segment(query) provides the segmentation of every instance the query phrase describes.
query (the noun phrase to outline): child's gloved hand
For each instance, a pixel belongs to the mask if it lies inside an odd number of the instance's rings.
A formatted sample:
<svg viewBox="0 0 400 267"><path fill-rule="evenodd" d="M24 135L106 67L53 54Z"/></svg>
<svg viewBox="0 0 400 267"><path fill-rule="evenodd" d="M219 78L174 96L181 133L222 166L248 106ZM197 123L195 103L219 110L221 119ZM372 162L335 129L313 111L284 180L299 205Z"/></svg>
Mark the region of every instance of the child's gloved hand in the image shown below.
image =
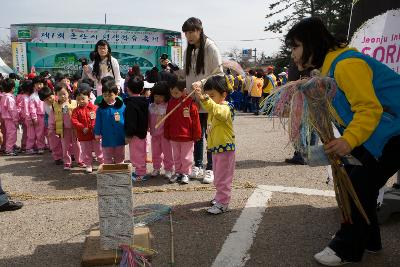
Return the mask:
<svg viewBox="0 0 400 267"><path fill-rule="evenodd" d="M38 122L37 123L37 119L33 119L32 122L33 125L36 126L37 126Z"/></svg>
<svg viewBox="0 0 400 267"><path fill-rule="evenodd" d="M88 133L89 129L88 128L84 128L83 131L84 134L86 135Z"/></svg>

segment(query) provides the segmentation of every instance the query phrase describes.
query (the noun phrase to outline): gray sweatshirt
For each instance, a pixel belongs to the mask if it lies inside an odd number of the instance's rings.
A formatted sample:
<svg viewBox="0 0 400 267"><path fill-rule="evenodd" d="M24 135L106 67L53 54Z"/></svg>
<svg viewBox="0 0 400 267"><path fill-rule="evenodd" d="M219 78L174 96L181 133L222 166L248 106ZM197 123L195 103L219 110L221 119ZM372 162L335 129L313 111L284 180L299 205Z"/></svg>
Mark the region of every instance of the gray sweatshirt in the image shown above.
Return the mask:
<svg viewBox="0 0 400 267"><path fill-rule="evenodd" d="M197 75L195 71L198 51L199 49L193 50L192 55L191 63L192 63L189 73L186 77L186 89L188 93L192 93L192 87L191 85L195 82L200 81L204 84L209 75L214 74L219 74L223 73L222 63L222 59L219 50L213 41L208 38L207 37L205 45L205 60L204 73ZM185 63L187 49L184 52L184 64L183 68L185 71L186 65L185 67Z"/></svg>

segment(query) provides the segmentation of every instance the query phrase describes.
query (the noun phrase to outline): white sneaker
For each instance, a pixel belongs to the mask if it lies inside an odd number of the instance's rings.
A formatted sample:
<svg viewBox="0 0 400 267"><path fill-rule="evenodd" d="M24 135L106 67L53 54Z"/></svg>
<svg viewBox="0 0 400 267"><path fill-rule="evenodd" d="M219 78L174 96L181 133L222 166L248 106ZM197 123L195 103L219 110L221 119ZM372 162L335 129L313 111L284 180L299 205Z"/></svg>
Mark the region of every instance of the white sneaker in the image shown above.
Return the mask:
<svg viewBox="0 0 400 267"><path fill-rule="evenodd" d="M166 171L165 174L164 173L166 179L171 179L172 175L172 172L170 171Z"/></svg>
<svg viewBox="0 0 400 267"><path fill-rule="evenodd" d="M192 172L190 176L192 179L201 178L204 174L204 173L203 169L195 166L195 167L192 168Z"/></svg>
<svg viewBox="0 0 400 267"><path fill-rule="evenodd" d="M92 166L86 166L86 168L85 172L88 173L92 173L93 171Z"/></svg>
<svg viewBox="0 0 400 267"><path fill-rule="evenodd" d="M228 205L225 205L217 203L215 204L210 208L208 209L207 210L208 213L216 215L219 214L226 212L228 208Z"/></svg>
<svg viewBox="0 0 400 267"><path fill-rule="evenodd" d="M206 170L205 173L205 175L202 182L206 184L209 184L213 183L214 179L213 171L211 170Z"/></svg>
<svg viewBox="0 0 400 267"><path fill-rule="evenodd" d="M151 174L152 177L155 177L160 175L160 170L158 169L154 169Z"/></svg>
<svg viewBox="0 0 400 267"><path fill-rule="evenodd" d="M181 180L181 184L188 184L189 182L189 176L187 174L183 174Z"/></svg>
<svg viewBox="0 0 400 267"><path fill-rule="evenodd" d="M314 255L314 259L318 262L323 265L330 266L340 266L349 263L349 262L344 261L339 257L335 254L337 253L329 247L326 247L324 250Z"/></svg>

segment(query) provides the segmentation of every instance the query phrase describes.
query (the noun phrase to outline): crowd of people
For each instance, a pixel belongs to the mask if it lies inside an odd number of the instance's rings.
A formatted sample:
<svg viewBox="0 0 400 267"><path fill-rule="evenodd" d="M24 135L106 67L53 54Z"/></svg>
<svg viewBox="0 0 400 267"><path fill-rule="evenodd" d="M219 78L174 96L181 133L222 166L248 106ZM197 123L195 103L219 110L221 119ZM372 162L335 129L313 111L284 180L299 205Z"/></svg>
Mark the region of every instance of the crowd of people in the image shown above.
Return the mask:
<svg viewBox="0 0 400 267"><path fill-rule="evenodd" d="M102 40L97 43L91 56L92 64L84 64L82 74L78 73L71 76L67 74L55 74L53 78L47 71L37 75L33 72L19 81L12 75L1 82L1 123L4 140L1 148L4 156L44 154L46 150L50 151L55 165L61 165L66 172L75 166L80 168L87 173L93 173L94 160L101 164L118 164L129 160L135 169L131 176L134 183L162 175L171 183L189 184L189 177L201 179L205 183L216 183L217 193L208 212L215 214L224 213L227 209L230 198L230 189L233 177L235 144L232 123L234 111L226 100L233 87L228 77L222 71L220 54L214 43L204 35L201 20L191 17L184 23L183 28L189 42L188 51L192 49L192 55L188 54L189 63L179 76L176 67L163 57L159 58L164 69L156 75L151 71L142 76L139 66L133 66L124 80L121 76L118 62L111 54L111 48L107 41ZM203 138L208 134L207 155L208 162L205 171L203 165L204 144ZM148 174L147 162L153 162L153 170ZM17 144L17 131L22 131L21 142ZM129 146L129 155L125 155L125 145ZM203 86L208 95L203 95L202 90ZM214 173L220 178L214 181ZM194 90L192 97L186 97Z"/></svg>
<svg viewBox="0 0 400 267"><path fill-rule="evenodd" d="M19 153L34 154L43 154L46 149L50 149L55 165L62 165L67 172L71 169L73 161L88 173L93 172L93 159L100 163L122 163L125 159L125 145L129 146L129 159L135 169L131 179L136 182L160 175L163 166L165 177L172 183L188 184L190 178L201 178L204 183L215 183L216 193L207 212L219 215L227 210L231 196L231 188L235 165L235 141L233 125L234 108L257 115L267 110L260 104L275 87L285 83L289 77L285 69L276 77L272 65L265 70L249 70L246 77L223 73L221 56L214 42L204 34L201 21L196 18L190 18L181 26L188 43L184 56L183 75L177 75L164 57L162 76L153 69L144 78L137 65L132 69L124 82L120 75L118 63L111 55L111 48L106 41L99 41L93 53L93 63L84 67L83 76L56 75L54 84L48 72L37 76L33 73L19 83L12 74L1 83L1 131L5 137L2 148L5 156L13 156ZM293 26L286 37L287 46L291 48L293 61L299 71L319 70L322 75L334 78L338 86L332 107L337 113L341 137L325 143L325 152L339 157L351 154L361 162L361 166L345 166L356 193L371 223L367 224L353 202L351 210L352 224L343 223L327 247L313 257L323 265L334 266L360 261L365 251L378 252L382 249L379 226L377 221L376 206L378 191L400 167L396 155L400 145L400 109L399 102L400 76L386 66L348 47L345 41L337 39L329 33L319 18L307 18ZM0 209L9 210L20 208L21 204L7 201L0 186ZM146 174L147 143L151 144L153 172ZM203 166L204 142L207 136L207 163ZM22 131L21 146L16 145L18 128Z"/></svg>

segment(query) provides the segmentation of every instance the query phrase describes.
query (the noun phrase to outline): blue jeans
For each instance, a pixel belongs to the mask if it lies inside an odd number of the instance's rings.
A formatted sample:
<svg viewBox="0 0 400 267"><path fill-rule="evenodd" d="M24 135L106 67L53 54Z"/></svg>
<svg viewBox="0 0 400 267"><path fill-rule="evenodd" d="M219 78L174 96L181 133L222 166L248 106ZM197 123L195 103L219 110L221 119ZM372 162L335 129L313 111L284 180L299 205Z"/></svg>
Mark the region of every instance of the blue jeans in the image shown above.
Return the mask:
<svg viewBox="0 0 400 267"><path fill-rule="evenodd" d="M1 206L7 203L8 201L8 197L7 195L3 190L1 186L1 178L0 180L0 206Z"/></svg>
<svg viewBox="0 0 400 267"><path fill-rule="evenodd" d="M199 113L201 128L202 134L200 140L196 141L194 145L194 162L196 167L203 168L204 138L205 137L207 138L206 134L208 113ZM212 170L212 154L211 152L207 152L207 159L206 170Z"/></svg>

